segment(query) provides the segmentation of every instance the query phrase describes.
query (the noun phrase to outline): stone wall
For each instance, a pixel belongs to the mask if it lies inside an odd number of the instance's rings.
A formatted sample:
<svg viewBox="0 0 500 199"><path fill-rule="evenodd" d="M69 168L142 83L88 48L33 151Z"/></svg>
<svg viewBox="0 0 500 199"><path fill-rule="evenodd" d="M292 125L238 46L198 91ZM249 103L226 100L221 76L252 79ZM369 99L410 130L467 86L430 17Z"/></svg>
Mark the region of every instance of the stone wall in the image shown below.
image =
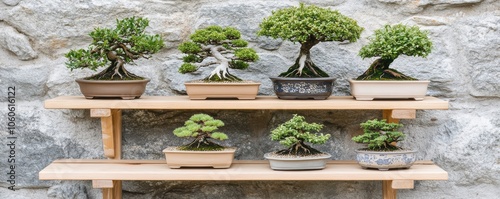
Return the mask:
<svg viewBox="0 0 500 199"><path fill-rule="evenodd" d="M85 47L90 41L89 32L99 26L112 27L116 19L135 15L149 18L151 22L148 31L162 35L167 47L151 59L136 61L137 66L128 67L132 72L152 78L145 95L185 95L183 81L204 77L209 71L203 70L194 74L181 75L176 72L183 56L175 47L197 28L209 25L235 26L258 52L261 59L250 66L249 71L235 72L245 78L262 82L260 95L272 95L270 76L275 76L292 64L298 52L298 45L256 36L259 22L275 9L298 5L299 1L257 0L116 0L103 1L91 0L1 0L0 5L0 133L1 137L0 180L0 198L101 198L100 191L92 188L90 182L70 181L38 181L38 172L52 161L59 158L103 158L99 119L89 118L89 112L81 110L48 110L43 108L43 100L63 95L80 95L74 79L90 75L92 71L71 71L65 68L63 55L71 49ZM393 64L399 70L419 78L431 80L429 94L450 101L450 110L417 111L417 119L401 121L409 138L402 145L419 149L419 159L432 160L449 173L449 181L416 181L415 189L398 191L400 198L494 198L500 195L500 16L500 1L494 0L304 0L304 2L335 9L356 20L365 29L360 40L353 44L322 43L313 48L313 60L335 78L335 95L350 95L347 79L357 76L365 70L373 59L361 59L357 54L374 30L386 24L404 23L418 26L429 31L434 44L433 52L426 58L400 57ZM330 182L147 182L123 182L124 198L376 198L381 195L381 182ZM359 123L369 119L382 117L380 111L213 111L204 111L225 121L227 125L224 130L232 137L228 144L239 146L236 159L261 159L264 153L280 147L266 137L270 130L296 113L304 114L308 120L325 124L324 132L331 133L333 139L319 149L331 152L335 160L354 159L353 150L360 147L349 140L352 136L360 133ZM162 148L182 143L170 133L192 114L199 111L153 111L136 110L123 112L123 159L163 159ZM15 86L17 103L16 191L7 190L7 168L7 86Z"/></svg>

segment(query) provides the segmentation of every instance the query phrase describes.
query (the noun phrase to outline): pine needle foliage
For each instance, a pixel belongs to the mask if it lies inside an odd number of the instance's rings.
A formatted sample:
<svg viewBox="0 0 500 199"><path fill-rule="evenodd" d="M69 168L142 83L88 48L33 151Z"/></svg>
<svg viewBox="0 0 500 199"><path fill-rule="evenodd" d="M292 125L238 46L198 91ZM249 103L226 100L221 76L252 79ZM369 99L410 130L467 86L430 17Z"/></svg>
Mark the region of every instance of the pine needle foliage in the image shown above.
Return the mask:
<svg viewBox="0 0 500 199"><path fill-rule="evenodd" d="M181 138L193 138L195 139L188 144L178 148L182 150L203 151L210 151L223 150L224 147L215 143L210 140L213 139L220 140L222 141L228 139L228 136L224 133L218 131L219 127L223 127L225 125L221 120L215 119L209 115L205 114L195 114L188 119L184 124L184 126L177 128L173 131L174 135Z"/></svg>
<svg viewBox="0 0 500 199"><path fill-rule="evenodd" d="M360 124L360 125L363 130L364 134L353 137L352 140L357 143L367 144L367 148L370 150L381 151L390 151L397 150L402 149L394 144L403 140L405 136L402 132L396 130L403 126L402 124L394 123L387 123L385 119L381 120L373 119Z"/></svg>
<svg viewBox="0 0 500 199"><path fill-rule="evenodd" d="M275 129L271 131L271 140L277 141L284 146L288 147L288 149L282 150L277 152L278 154L287 155L291 155L304 156L317 154L321 153L321 152L305 144L305 143L318 144L324 144L330 138L330 134L317 133L323 128L323 124L313 123L309 123L305 121L305 117L295 114L294 114L293 118L286 122L280 125Z"/></svg>

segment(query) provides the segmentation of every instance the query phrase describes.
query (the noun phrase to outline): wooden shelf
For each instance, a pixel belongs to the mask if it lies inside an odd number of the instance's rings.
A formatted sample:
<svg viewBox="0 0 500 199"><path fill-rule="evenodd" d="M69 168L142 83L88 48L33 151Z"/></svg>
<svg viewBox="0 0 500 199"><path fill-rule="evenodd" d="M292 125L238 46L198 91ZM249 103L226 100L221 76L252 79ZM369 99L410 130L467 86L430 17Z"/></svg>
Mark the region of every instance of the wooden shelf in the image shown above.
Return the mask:
<svg viewBox="0 0 500 199"><path fill-rule="evenodd" d="M249 110L312 110L388 110L406 110L429 109L448 109L448 102L434 97L426 97L423 101L407 100L386 100L364 101L357 101L350 96L333 96L325 100L281 100L274 96L259 96L254 100L191 100L186 96L143 96L139 99L131 100L101 99L94 99L90 100L86 99L82 96L62 96L52 99L46 100L44 106L48 109L170 109L185 110L194 109L198 110L202 109Z"/></svg>
<svg viewBox="0 0 500 199"><path fill-rule="evenodd" d="M166 180L197 181L201 180L214 181L222 181L281 180L340 180L344 181L359 180L447 180L448 176L447 172L429 161L418 161L409 169L383 171L362 169L355 161L331 161L327 163L327 167L322 170L298 171L277 171L270 169L268 161L262 160L235 160L229 169L195 168L170 169L166 164L166 160L57 160L38 173L41 180Z"/></svg>

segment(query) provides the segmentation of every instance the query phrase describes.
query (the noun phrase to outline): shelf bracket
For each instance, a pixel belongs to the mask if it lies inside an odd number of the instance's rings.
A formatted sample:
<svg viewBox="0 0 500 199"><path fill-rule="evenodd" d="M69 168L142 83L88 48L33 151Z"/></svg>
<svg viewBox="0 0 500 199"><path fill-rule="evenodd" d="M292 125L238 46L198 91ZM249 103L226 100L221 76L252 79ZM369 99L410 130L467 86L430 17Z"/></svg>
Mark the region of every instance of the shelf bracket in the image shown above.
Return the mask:
<svg viewBox="0 0 500 199"><path fill-rule="evenodd" d="M399 119L415 119L416 117L416 110L408 109L396 109L392 110L383 110L383 118L387 120L387 122L393 123L399 123Z"/></svg>
<svg viewBox="0 0 500 199"><path fill-rule="evenodd" d="M414 180L408 180L404 179L406 180L392 180L391 188L392 187L394 189L413 189L414 187Z"/></svg>
<svg viewBox="0 0 500 199"><path fill-rule="evenodd" d="M91 117L100 117L101 119L102 136L104 155L111 159L121 159L121 110L117 109L91 109L90 112Z"/></svg>

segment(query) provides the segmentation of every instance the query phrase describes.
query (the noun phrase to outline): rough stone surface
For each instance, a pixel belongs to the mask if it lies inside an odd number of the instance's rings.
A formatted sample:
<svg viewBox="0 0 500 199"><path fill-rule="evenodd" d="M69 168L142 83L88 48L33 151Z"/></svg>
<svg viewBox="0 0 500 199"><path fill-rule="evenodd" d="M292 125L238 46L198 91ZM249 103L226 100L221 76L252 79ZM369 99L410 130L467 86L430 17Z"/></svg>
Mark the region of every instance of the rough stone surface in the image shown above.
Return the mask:
<svg viewBox="0 0 500 199"><path fill-rule="evenodd" d="M37 53L33 50L30 44L28 37L20 33L13 28L2 23L0 23L0 46L9 51L13 53L21 60L29 60L37 58Z"/></svg>
<svg viewBox="0 0 500 199"><path fill-rule="evenodd" d="M180 74L176 71L182 63L182 55L176 47L197 28L211 25L234 26L241 30L244 37L260 56L260 60L251 64L248 70L231 72L245 79L262 82L259 95L273 95L270 76L275 76L287 69L297 58L299 45L291 42L256 36L259 22L275 9L298 5L300 1L230 0L210 0L192 1L170 0L53 1L39 0L26 1L4 0L0 4L0 122L0 154L10 153L7 147L7 87L16 86L16 156L18 177L15 192L9 190L5 175L0 175L0 195L4 198L101 198L101 190L93 189L89 181L38 181L38 172L55 159L66 158L103 159L99 118L90 118L88 110L43 109L43 100L63 95L81 95L74 80L91 75L95 71L85 70L69 71L65 66L64 54L71 49L86 47L91 40L88 34L93 28L101 26L112 27L116 19L136 15L148 17L151 21L148 31L162 35L168 46L150 59L136 61L136 65L125 66L133 72L152 79L146 89L146 95L185 95L184 81L204 78L212 69L204 68L193 74ZM449 173L449 181L415 181L415 190L398 190L398 197L405 198L495 198L500 194L500 161L500 111L497 106L500 102L500 0L425 0L331 1L309 0L304 2L335 9L355 19L365 30L358 42L348 44L333 42L320 43L312 49L312 60L335 79L334 95L341 96L349 95L348 79L357 76L366 70L374 59L361 59L357 54L373 32L385 24L402 23L419 26L429 32L434 45L432 53L426 58L401 56L393 64L393 68L420 79L432 80L427 94L450 101L450 110L418 110L416 120L401 120L408 137L401 145L418 149L419 160L431 160ZM333 137L324 145L314 147L332 154L335 160L349 160L355 157L354 150L362 146L351 142L351 137L362 133L358 124L368 119L381 118L381 111L317 110L287 111L260 110L248 111L235 110L185 111L155 110L123 110L123 159L164 159L163 148L188 142L173 135L172 130L179 126L194 113L204 112L223 120L227 125L221 129L231 137L223 144L237 146L236 159L262 160L264 153L283 148L277 143L269 140L269 132L279 124L291 118L294 113L303 114L309 121L325 124L324 133L330 133ZM161 198L339 198L358 199L381 196L381 183L372 181L358 181L228 182L128 181L123 184L125 199ZM0 163L0 170L8 169L8 163L4 158Z"/></svg>

